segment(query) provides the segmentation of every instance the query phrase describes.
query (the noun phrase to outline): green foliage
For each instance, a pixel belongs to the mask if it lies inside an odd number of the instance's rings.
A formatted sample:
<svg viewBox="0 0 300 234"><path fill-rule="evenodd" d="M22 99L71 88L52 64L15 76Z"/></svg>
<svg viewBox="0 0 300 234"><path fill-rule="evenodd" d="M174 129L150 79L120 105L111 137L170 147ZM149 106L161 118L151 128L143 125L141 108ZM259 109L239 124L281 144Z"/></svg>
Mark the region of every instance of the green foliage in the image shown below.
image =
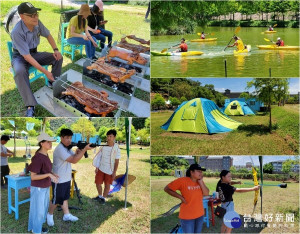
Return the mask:
<svg viewBox="0 0 300 234"><path fill-rule="evenodd" d="M272 174L272 173L274 169L274 168L272 163L268 163L264 165L263 168L263 172L265 173Z"/></svg>
<svg viewBox="0 0 300 234"><path fill-rule="evenodd" d="M165 101L163 97L159 94L157 94L159 93L155 94L154 98L151 102L151 106L152 110L161 109L165 109Z"/></svg>
<svg viewBox="0 0 300 234"><path fill-rule="evenodd" d="M188 161L187 161L184 159L180 159L179 157L173 156L154 156L152 157L151 158L151 175L159 175L163 176L170 175L174 175L174 170L177 169L185 170L189 165Z"/></svg>
<svg viewBox="0 0 300 234"><path fill-rule="evenodd" d="M57 127L56 133L55 131L56 136L60 136L60 133L62 129L70 129L70 127L69 127L65 124L61 125L58 129Z"/></svg>
<svg viewBox="0 0 300 234"><path fill-rule="evenodd" d="M33 129L28 131L28 135L31 137L34 137L38 135L38 133Z"/></svg>
<svg viewBox="0 0 300 234"><path fill-rule="evenodd" d="M244 92L240 94L239 98L244 98L246 100L250 99L251 97L249 93L245 92Z"/></svg>
<svg viewBox="0 0 300 234"><path fill-rule="evenodd" d="M168 93L170 97L169 98L171 102L172 106L176 106L180 104L185 101L190 100L194 98L206 98L215 102L219 106L223 106L225 102L225 97L220 93L214 89L214 85L207 84L202 87L201 82L183 78L168 78L164 79L151 79L151 86L152 92L156 93L154 99L163 101L158 95L162 96L158 93ZM165 109L163 108L159 108L157 104L155 106L156 109Z"/></svg>
<svg viewBox="0 0 300 234"><path fill-rule="evenodd" d="M270 22L265 14L272 12L273 14L273 19L277 21L281 20L277 27L287 27L290 23L285 21L285 15L289 12L293 11L296 19L299 9L299 1L280 1L276 0L264 1L240 1L236 0L228 1L166 1L160 0L160 1L151 1L151 12L152 16L151 23L151 30L152 35L174 34L178 35L183 34L194 33L196 27L199 26L204 28L208 25L213 26L228 26L235 27L240 25L246 27L253 26L266 27ZM251 18L253 14L259 14L262 20L257 22L252 20ZM216 18L220 16L226 16L230 14L230 20L217 21ZM242 14L242 21L236 21L233 14L238 12Z"/></svg>
<svg viewBox="0 0 300 234"><path fill-rule="evenodd" d="M104 126L100 127L100 128L98 132L98 134L101 139L101 141L106 141L106 134L109 129L110 128L108 128Z"/></svg>
<svg viewBox="0 0 300 234"><path fill-rule="evenodd" d="M6 135L10 136L12 133L12 131L8 129L6 129L0 134L5 135Z"/></svg>
<svg viewBox="0 0 300 234"><path fill-rule="evenodd" d="M71 128L73 132L77 133L81 133L83 140L86 137L88 139L96 134L96 130L94 126L93 122L90 121L86 118L79 118L76 123L72 124Z"/></svg>

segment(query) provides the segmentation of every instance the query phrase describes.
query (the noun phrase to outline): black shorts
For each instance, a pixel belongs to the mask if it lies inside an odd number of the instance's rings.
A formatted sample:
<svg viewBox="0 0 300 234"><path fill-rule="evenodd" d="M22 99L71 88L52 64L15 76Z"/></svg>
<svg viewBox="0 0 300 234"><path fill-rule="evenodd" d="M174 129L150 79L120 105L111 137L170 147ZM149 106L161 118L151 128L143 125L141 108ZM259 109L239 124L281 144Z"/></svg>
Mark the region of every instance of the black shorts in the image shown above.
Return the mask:
<svg viewBox="0 0 300 234"><path fill-rule="evenodd" d="M70 189L71 181L67 181L69 182L55 184L55 183L52 182L52 198L51 203L54 204L58 204L63 205L63 203L64 201L69 199L70 195Z"/></svg>

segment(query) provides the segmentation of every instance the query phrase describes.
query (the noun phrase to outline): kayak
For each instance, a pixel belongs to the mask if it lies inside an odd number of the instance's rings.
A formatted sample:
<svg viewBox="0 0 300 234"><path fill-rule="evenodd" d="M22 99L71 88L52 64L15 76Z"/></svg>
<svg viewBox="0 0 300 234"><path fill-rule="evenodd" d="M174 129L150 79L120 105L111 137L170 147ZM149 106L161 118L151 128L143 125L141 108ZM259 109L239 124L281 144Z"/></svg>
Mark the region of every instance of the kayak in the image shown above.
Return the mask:
<svg viewBox="0 0 300 234"><path fill-rule="evenodd" d="M245 54L251 52L251 45L247 45L247 48L246 48L242 50L234 50L234 55L241 54Z"/></svg>
<svg viewBox="0 0 300 234"><path fill-rule="evenodd" d="M198 56L203 54L204 53L200 51L196 51L180 52L166 52L162 53L157 51L151 51L151 54L154 56Z"/></svg>
<svg viewBox="0 0 300 234"><path fill-rule="evenodd" d="M264 31L265 34L269 34L276 33L278 31Z"/></svg>
<svg viewBox="0 0 300 234"><path fill-rule="evenodd" d="M200 39L194 39L189 41L194 42L208 42L215 41L218 39L216 38L208 38L204 39L198 38Z"/></svg>
<svg viewBox="0 0 300 234"><path fill-rule="evenodd" d="M299 50L299 46L285 46L269 45L258 45L257 47L262 50Z"/></svg>

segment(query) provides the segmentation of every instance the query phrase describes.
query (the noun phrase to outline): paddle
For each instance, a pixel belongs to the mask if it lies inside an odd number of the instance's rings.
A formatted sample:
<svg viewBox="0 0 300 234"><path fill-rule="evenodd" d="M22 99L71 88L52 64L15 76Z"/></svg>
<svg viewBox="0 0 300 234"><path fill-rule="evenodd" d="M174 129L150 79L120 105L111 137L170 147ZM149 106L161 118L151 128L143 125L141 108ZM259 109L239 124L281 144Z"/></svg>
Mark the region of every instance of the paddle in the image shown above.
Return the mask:
<svg viewBox="0 0 300 234"><path fill-rule="evenodd" d="M273 42L271 43L275 44L277 43L269 39L265 38L263 39L268 42Z"/></svg>
<svg viewBox="0 0 300 234"><path fill-rule="evenodd" d="M241 28L242 27L238 26L235 31L233 36L227 45L224 49L224 52L228 46L231 42L234 36L240 31Z"/></svg>
<svg viewBox="0 0 300 234"><path fill-rule="evenodd" d="M208 33L205 35L211 35L212 36L216 34L214 33ZM197 33L197 35L201 36L202 33Z"/></svg>
<svg viewBox="0 0 300 234"><path fill-rule="evenodd" d="M172 46L168 48L167 48L164 49L160 52L163 53L172 48L176 46L177 46L181 45L179 44ZM184 41L187 42L188 42L188 40Z"/></svg>

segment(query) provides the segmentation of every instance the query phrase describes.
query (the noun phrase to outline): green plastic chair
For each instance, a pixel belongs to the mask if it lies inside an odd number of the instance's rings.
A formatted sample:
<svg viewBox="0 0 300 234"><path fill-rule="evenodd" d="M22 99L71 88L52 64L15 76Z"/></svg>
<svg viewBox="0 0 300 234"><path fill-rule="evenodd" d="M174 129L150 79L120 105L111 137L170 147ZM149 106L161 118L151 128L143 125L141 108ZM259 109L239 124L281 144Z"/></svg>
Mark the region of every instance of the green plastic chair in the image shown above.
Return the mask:
<svg viewBox="0 0 300 234"><path fill-rule="evenodd" d="M41 77L43 77L45 80L45 84L47 87L48 83L48 79L45 74L39 71L39 70L32 66L30 66L29 69L29 77L32 73L33 75L33 77L29 79L30 84L31 83ZM7 42L7 46L9 54L10 62L12 62L12 58L13 52L12 43L13 42L9 41ZM47 71L48 69L48 65L43 65L43 66ZM15 73L12 67L11 70L10 70L15 77Z"/></svg>
<svg viewBox="0 0 300 234"><path fill-rule="evenodd" d="M74 59L76 49L80 51L80 55L82 55L83 45L76 45L68 43L66 38L65 37L65 30L68 26L69 24L68 22L66 23L62 23L61 28L61 53L62 55L66 53L71 55L72 62ZM71 50L71 53L70 51L66 51L65 48L65 47L70 46Z"/></svg>

